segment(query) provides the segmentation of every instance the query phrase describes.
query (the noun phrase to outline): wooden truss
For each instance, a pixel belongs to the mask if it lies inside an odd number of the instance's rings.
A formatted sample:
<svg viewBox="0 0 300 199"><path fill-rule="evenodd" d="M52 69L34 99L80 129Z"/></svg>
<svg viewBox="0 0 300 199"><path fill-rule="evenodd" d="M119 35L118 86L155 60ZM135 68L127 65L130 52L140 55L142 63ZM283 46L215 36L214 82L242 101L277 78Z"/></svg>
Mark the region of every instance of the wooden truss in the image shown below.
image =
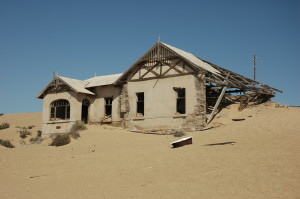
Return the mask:
<svg viewBox="0 0 300 199"><path fill-rule="evenodd" d="M151 79L163 78L170 77L179 76L191 74L195 75L201 74L205 74L207 84L208 83L214 83L216 87L220 87L235 88L242 92L251 91L257 93L261 93L271 95L275 95L275 92L282 92L281 90L274 88L262 83L253 80L223 68L207 61L194 56L193 59L198 59L207 64L218 71L218 73L214 73L205 69L205 68L192 62L188 56L186 57L181 53L177 53L175 48L173 49L164 44L165 43L158 42L128 70L121 77L118 82L120 83L128 81L141 81Z"/></svg>
<svg viewBox="0 0 300 199"><path fill-rule="evenodd" d="M201 60L209 64L216 69L222 73L218 76L214 74L207 74L207 80L221 86L225 85L231 88L238 88L242 91L252 91L256 93L260 93L272 95L275 95L274 91L283 93L282 92L281 90L274 88L262 83L253 80L233 72L216 65L205 60Z"/></svg>
<svg viewBox="0 0 300 199"><path fill-rule="evenodd" d="M70 86L66 85L66 83L61 80L57 77L55 77L47 86L43 92L42 90L41 96L40 94L39 98L43 98L46 94L57 93L64 92L72 90L72 88Z"/></svg>
<svg viewBox="0 0 300 199"><path fill-rule="evenodd" d="M193 66L179 56L162 45L157 45L151 49L142 57L138 61L132 71L130 75L128 76L127 81L139 81L153 79L170 77L186 75L195 74L197 73Z"/></svg>

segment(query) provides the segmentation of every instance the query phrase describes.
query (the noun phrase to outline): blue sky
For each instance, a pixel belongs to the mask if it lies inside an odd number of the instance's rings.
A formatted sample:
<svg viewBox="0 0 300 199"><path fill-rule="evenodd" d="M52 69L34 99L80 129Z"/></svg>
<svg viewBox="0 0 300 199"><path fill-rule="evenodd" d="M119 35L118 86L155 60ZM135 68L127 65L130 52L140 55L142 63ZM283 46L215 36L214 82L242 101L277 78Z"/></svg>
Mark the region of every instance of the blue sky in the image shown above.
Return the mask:
<svg viewBox="0 0 300 199"><path fill-rule="evenodd" d="M52 80L53 71L57 71L59 75L80 79L86 79L96 75L122 73L127 69L151 47L157 42L158 35L160 35L161 41L192 53L204 59L223 67L251 78L253 77L253 53L257 53L257 80L284 91L283 95L278 93L274 100L285 104L300 105L300 91L298 77L300 73L299 61L300 55L300 0L247 0L202 0L193 1L189 0L131 1L69 0L0 0L0 113L35 112L42 112L42 100L36 99L36 95Z"/></svg>

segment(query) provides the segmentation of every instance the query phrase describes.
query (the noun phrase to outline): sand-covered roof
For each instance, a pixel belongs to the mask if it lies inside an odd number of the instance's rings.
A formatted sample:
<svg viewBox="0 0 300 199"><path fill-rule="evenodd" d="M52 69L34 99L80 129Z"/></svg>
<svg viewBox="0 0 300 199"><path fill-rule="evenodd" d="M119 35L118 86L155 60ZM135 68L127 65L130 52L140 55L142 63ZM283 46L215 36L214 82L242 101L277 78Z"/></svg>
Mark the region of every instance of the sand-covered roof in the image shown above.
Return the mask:
<svg viewBox="0 0 300 199"><path fill-rule="evenodd" d="M85 88L85 87L88 83L88 82L81 80L71 78L60 76L57 77L64 81L67 85L71 87L78 93L84 93L94 95L94 93L93 93Z"/></svg>
<svg viewBox="0 0 300 199"><path fill-rule="evenodd" d="M160 43L166 46L173 51L186 59L190 62L191 62L197 66L206 70L214 74L220 74L220 71L219 71L211 66L211 65L203 61L191 53L185 51L177 48L168 44L164 43Z"/></svg>
<svg viewBox="0 0 300 199"><path fill-rule="evenodd" d="M99 86L110 85L114 83L122 74L122 73L118 74L116 74L101 76L97 76L86 80L84 81L89 83L84 87L87 88Z"/></svg>
<svg viewBox="0 0 300 199"><path fill-rule="evenodd" d="M69 87L69 88L77 93L83 93L92 95L96 95L92 91L88 90L88 88L100 86L111 85L123 74L113 74L111 75L98 76L84 80L80 80L62 76L56 76L42 91L38 94L37 98L42 98L49 92L49 88L54 87L57 83L54 82L59 80L59 84L63 84Z"/></svg>

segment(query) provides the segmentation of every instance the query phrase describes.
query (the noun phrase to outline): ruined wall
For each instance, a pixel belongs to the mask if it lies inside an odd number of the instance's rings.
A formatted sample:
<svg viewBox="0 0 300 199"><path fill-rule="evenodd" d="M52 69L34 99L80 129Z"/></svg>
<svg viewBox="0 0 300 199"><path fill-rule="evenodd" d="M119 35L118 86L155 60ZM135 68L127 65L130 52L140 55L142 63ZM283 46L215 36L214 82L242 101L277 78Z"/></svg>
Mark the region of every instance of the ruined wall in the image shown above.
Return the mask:
<svg viewBox="0 0 300 199"><path fill-rule="evenodd" d="M186 121L186 128L190 128L192 130L201 130L205 125L206 127L206 90L205 79L205 75L198 74L200 75L196 76L195 77L195 83L196 99L196 103L194 107L194 113L187 116Z"/></svg>
<svg viewBox="0 0 300 199"><path fill-rule="evenodd" d="M119 97L118 106L118 113L119 117L123 119L127 117L130 110L128 94L128 86L127 84L123 84L121 90Z"/></svg>

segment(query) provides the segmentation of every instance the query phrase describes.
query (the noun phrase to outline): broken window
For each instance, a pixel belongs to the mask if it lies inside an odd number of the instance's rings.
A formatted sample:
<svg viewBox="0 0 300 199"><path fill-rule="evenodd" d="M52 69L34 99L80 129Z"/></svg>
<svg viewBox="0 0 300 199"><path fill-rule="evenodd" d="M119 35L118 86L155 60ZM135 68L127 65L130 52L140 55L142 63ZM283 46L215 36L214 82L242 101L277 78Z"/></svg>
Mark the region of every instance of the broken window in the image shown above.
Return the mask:
<svg viewBox="0 0 300 199"><path fill-rule="evenodd" d="M113 98L105 98L105 115L107 116L111 116L112 114L112 104Z"/></svg>
<svg viewBox="0 0 300 199"><path fill-rule="evenodd" d="M70 106L69 101L65 100L56 100L50 104L50 120L61 120L70 119Z"/></svg>
<svg viewBox="0 0 300 199"><path fill-rule="evenodd" d="M142 92L140 93L136 93L137 97L137 116L144 116L144 93Z"/></svg>
<svg viewBox="0 0 300 199"><path fill-rule="evenodd" d="M180 114L185 114L186 112L185 103L186 105L185 92L185 88L174 88L174 91L175 89L177 95L176 102L176 112Z"/></svg>

